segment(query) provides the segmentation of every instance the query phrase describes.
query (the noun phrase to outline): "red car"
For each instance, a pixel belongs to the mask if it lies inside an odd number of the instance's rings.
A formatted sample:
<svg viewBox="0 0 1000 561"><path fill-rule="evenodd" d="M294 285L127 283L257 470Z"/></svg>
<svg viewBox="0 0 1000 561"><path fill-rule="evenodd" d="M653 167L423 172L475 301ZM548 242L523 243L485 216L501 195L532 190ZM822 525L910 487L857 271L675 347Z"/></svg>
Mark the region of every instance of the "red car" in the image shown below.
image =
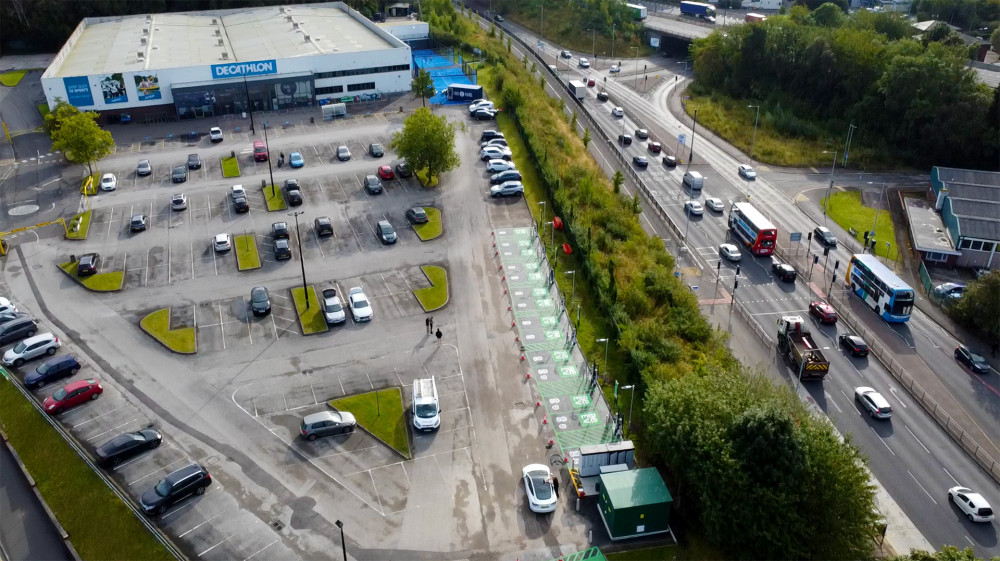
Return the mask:
<svg viewBox="0 0 1000 561"><path fill-rule="evenodd" d="M43 407L46 412L51 415L56 415L64 412L67 408L75 406L97 398L103 392L103 388L97 379L87 379L71 382L60 389L44 400Z"/></svg>
<svg viewBox="0 0 1000 561"><path fill-rule="evenodd" d="M378 174L381 179L385 180L394 179L394 173L392 167L389 165L381 165L378 170Z"/></svg>
<svg viewBox="0 0 1000 561"><path fill-rule="evenodd" d="M588 87L592 87L596 85L596 82L594 78L588 78L587 81L587 85Z"/></svg>
<svg viewBox="0 0 1000 561"><path fill-rule="evenodd" d="M836 323L838 319L838 315L832 306L824 302L811 302L809 306L809 313L817 318L822 323L827 323L832 324Z"/></svg>
<svg viewBox="0 0 1000 561"><path fill-rule="evenodd" d="M648 143L648 150L652 153L660 153L662 149L660 142L652 141Z"/></svg>

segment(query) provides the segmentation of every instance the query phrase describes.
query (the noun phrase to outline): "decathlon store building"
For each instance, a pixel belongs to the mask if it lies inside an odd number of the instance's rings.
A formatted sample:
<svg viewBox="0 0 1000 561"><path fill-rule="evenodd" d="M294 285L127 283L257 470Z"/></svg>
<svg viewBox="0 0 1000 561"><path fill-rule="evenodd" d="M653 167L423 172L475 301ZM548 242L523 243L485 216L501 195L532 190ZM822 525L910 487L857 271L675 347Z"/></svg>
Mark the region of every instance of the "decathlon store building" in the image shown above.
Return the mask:
<svg viewBox="0 0 1000 561"><path fill-rule="evenodd" d="M245 9L94 18L82 21L42 77L42 86L50 109L60 98L81 109L98 111L106 121L116 121L125 113L137 122L199 118L261 110L277 110L314 105L324 100L347 101L369 100L385 94L410 91L412 57L409 46L341 2L325 3Z"/></svg>

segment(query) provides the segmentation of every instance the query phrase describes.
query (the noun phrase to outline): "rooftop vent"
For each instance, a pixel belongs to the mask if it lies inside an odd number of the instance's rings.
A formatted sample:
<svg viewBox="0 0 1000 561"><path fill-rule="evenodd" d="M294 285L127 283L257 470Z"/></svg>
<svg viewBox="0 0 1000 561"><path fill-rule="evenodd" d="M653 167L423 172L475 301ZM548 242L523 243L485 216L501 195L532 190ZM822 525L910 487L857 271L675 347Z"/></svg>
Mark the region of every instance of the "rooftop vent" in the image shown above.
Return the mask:
<svg viewBox="0 0 1000 561"><path fill-rule="evenodd" d="M292 23L292 28L295 29L299 29L299 23L295 22Z"/></svg>
<svg viewBox="0 0 1000 561"><path fill-rule="evenodd" d="M147 23L151 23L152 19L151 15L148 15L148 13L145 17L145 22Z"/></svg>
<svg viewBox="0 0 1000 561"><path fill-rule="evenodd" d="M306 42L310 42L310 38L311 39L309 35L304 35L304 41Z"/></svg>
<svg viewBox="0 0 1000 561"><path fill-rule="evenodd" d="M215 36L221 36L221 31L219 29L215 29Z"/></svg>
<svg viewBox="0 0 1000 561"><path fill-rule="evenodd" d="M144 52L142 51L138 51L137 54L137 59L141 61L142 60L144 60Z"/></svg>
<svg viewBox="0 0 1000 561"><path fill-rule="evenodd" d="M211 21L212 26L213 25L217 25L217 19L213 18Z"/></svg>
<svg viewBox="0 0 1000 561"><path fill-rule="evenodd" d="M141 44L143 45L147 44L147 37L141 37L140 40Z"/></svg>
<svg viewBox="0 0 1000 561"><path fill-rule="evenodd" d="M286 17L286 21L291 22L293 21L293 19L291 15L287 15Z"/></svg>
<svg viewBox="0 0 1000 561"><path fill-rule="evenodd" d="M217 43L218 46L222 46L224 45L224 41L220 38Z"/></svg>
<svg viewBox="0 0 1000 561"><path fill-rule="evenodd" d="M149 33L149 28L147 27L142 29L142 34L144 35L148 35Z"/></svg>
<svg viewBox="0 0 1000 561"><path fill-rule="evenodd" d="M222 52L221 57L224 60L228 60L229 57L228 52Z"/></svg>

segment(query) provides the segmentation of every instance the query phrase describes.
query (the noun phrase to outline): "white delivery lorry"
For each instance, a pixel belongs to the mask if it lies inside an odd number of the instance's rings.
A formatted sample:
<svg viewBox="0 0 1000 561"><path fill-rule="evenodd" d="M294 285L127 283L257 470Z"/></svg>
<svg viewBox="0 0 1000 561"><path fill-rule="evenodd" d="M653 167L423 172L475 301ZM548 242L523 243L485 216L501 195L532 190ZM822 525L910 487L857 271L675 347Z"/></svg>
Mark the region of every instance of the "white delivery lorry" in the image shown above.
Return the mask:
<svg viewBox="0 0 1000 561"><path fill-rule="evenodd" d="M440 409L435 379L433 377L424 379L415 379L413 387L412 411L414 428L419 431L434 431L440 427Z"/></svg>
<svg viewBox="0 0 1000 561"><path fill-rule="evenodd" d="M571 94L578 99L582 99L585 97L587 88L586 84L584 82L576 80L570 80L568 83L568 87Z"/></svg>

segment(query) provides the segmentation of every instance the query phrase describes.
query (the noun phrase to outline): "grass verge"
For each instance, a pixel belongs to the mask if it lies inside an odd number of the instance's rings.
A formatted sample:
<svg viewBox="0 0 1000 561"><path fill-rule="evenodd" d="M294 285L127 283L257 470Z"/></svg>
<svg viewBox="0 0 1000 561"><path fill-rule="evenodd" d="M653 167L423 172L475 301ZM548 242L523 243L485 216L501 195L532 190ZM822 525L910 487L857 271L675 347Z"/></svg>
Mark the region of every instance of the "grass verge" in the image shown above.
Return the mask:
<svg viewBox="0 0 1000 561"><path fill-rule="evenodd" d="M3 86L12 87L16 86L23 78L27 74L28 70L16 70L0 74L0 82Z"/></svg>
<svg viewBox="0 0 1000 561"><path fill-rule="evenodd" d="M235 235L233 241L236 253L238 268L241 271L256 269L262 267L254 234Z"/></svg>
<svg viewBox="0 0 1000 561"><path fill-rule="evenodd" d="M124 271L116 271L96 274L82 277L77 275L77 262L70 261L59 265L60 268L69 276L88 289L97 292L112 292L121 290L124 278Z"/></svg>
<svg viewBox="0 0 1000 561"><path fill-rule="evenodd" d="M78 214L71 219L67 226L67 231L66 238L74 240L83 240L87 238L91 221L92 211L85 211L85 212ZM77 226L74 232L75 224Z"/></svg>
<svg viewBox="0 0 1000 561"><path fill-rule="evenodd" d="M37 109L42 117L44 120L44 118L50 111L47 103L40 103L36 105Z"/></svg>
<svg viewBox="0 0 1000 561"><path fill-rule="evenodd" d="M238 161L237 157L223 157L221 160L223 175L226 178L236 177L240 176Z"/></svg>
<svg viewBox="0 0 1000 561"><path fill-rule="evenodd" d="M356 417L358 424L385 444L398 452L407 460L411 457L402 398L402 394L399 388L390 388L333 400L327 403L338 410L352 413Z"/></svg>
<svg viewBox="0 0 1000 561"><path fill-rule="evenodd" d="M170 308L164 308L150 313L140 320L140 326L142 330L169 349L174 352L182 354L195 354L197 350L195 327L187 327L170 330Z"/></svg>
<svg viewBox="0 0 1000 561"><path fill-rule="evenodd" d="M297 287L292 289L292 293L300 325L304 335L326 332L329 328L324 317L313 286L308 286L308 308L306 307L307 297L302 287Z"/></svg>
<svg viewBox="0 0 1000 561"><path fill-rule="evenodd" d="M423 207L429 220L425 223L412 225L414 230L422 241L428 241L441 236L443 227L442 226L441 211L434 207Z"/></svg>
<svg viewBox="0 0 1000 561"><path fill-rule="evenodd" d="M431 177L429 182L427 176L427 169L417 170L414 173L418 180L424 188L432 188L437 186L439 182L439 176L436 175Z"/></svg>
<svg viewBox="0 0 1000 561"><path fill-rule="evenodd" d="M268 211L279 211L284 210L287 208L282 191L279 186L273 185L262 188Z"/></svg>
<svg viewBox="0 0 1000 561"><path fill-rule="evenodd" d="M443 267L428 265L420 267L431 284L429 287L413 290L414 294L426 312L434 311L443 307L448 301L447 272Z"/></svg>
<svg viewBox="0 0 1000 561"><path fill-rule="evenodd" d="M864 244L864 231L870 230L875 221L876 209L864 206L861 201L861 192L852 190L835 193L830 196L828 215L839 225L846 230L853 228L858 232L854 239ZM898 253L891 214L887 211L878 212L878 220L875 230L875 236L877 241L876 254L891 260L896 260ZM892 243L891 249L887 249L885 242ZM825 197L820 205L827 205Z"/></svg>
<svg viewBox="0 0 1000 561"><path fill-rule="evenodd" d="M4 379L0 379L0 424L56 518L69 535L72 545L83 559L120 559L169 560L174 559L136 517L88 466L20 392Z"/></svg>

